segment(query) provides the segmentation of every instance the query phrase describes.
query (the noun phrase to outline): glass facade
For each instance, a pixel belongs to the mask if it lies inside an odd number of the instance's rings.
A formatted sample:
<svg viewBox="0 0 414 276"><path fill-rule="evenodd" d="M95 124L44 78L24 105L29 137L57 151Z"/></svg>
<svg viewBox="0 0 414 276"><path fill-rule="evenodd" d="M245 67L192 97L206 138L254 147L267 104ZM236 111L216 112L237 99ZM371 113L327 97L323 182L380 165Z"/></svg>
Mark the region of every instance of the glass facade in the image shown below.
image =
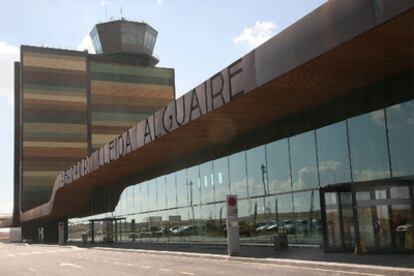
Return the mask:
<svg viewBox="0 0 414 276"><path fill-rule="evenodd" d="M344 120L333 124L214 160L131 186L124 190L114 213L101 214L92 218L117 217L126 218L122 240L131 240L135 234L138 240L225 241L226 227L226 206L224 201L227 194L237 194L239 198L239 228L242 242L271 242L271 237L276 231L286 231L290 243L322 243L322 230L319 188L327 185L389 178L393 176L412 176L414 171L414 100L410 101ZM395 218L407 224L411 218L406 210L409 191L405 188L371 192L360 191L356 195L356 199L362 202L378 198L391 202L392 212L385 212L384 206L376 206L375 216L385 224L389 221L385 214L392 214ZM351 211L349 207L350 194L343 193L340 198L333 194L324 196L328 211L327 224L333 229L329 241L335 245L339 238L334 222L339 219L335 207L340 203ZM361 212L359 230L365 239L365 246L369 247L375 243L387 245L389 237L385 234L374 240L370 233L374 231L370 224L363 224L372 217L373 207L366 207L362 203L359 207ZM350 234L346 211L343 215L345 242L354 239ZM83 225L92 217L71 220L71 225ZM70 233L72 239L78 238L74 235L80 231Z"/></svg>

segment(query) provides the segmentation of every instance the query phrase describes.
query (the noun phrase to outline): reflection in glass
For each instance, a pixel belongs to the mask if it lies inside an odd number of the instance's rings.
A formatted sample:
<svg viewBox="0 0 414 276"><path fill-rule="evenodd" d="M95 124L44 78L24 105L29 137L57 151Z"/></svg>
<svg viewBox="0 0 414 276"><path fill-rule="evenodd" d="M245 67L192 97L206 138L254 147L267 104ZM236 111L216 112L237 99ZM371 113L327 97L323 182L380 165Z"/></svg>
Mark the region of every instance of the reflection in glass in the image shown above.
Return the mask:
<svg viewBox="0 0 414 276"><path fill-rule="evenodd" d="M186 206L189 204L188 197L187 179L186 170L181 170L176 173L177 194L177 205L180 207Z"/></svg>
<svg viewBox="0 0 414 276"><path fill-rule="evenodd" d="M265 197L251 199L250 216L250 223L251 227L250 230L252 236L256 236L255 240L258 241L265 239L269 234L277 232L277 226L276 222L272 217L270 204L274 202L269 202L269 198Z"/></svg>
<svg viewBox="0 0 414 276"><path fill-rule="evenodd" d="M388 132L392 169L394 177L410 175L414 175L414 100L392 106L386 109L387 116Z"/></svg>
<svg viewBox="0 0 414 276"><path fill-rule="evenodd" d="M133 213L137 211L135 211L134 192L135 192L133 188L134 188L133 186L129 186L128 188L127 186L128 191L127 204L127 212L128 214L132 214Z"/></svg>
<svg viewBox="0 0 414 276"><path fill-rule="evenodd" d="M135 191L134 195L135 207L135 211L137 212L141 212L141 185L139 184L137 184L133 186Z"/></svg>
<svg viewBox="0 0 414 276"><path fill-rule="evenodd" d="M200 173L201 189L201 193L202 197L201 199L202 203L205 203L214 202L214 186L213 171L212 162L207 162L200 165Z"/></svg>
<svg viewBox="0 0 414 276"><path fill-rule="evenodd" d="M390 177L389 161L386 140L384 110L379 110L353 118L348 120L349 128L349 137L351 157L353 180L356 181L365 181Z"/></svg>
<svg viewBox="0 0 414 276"><path fill-rule="evenodd" d="M293 190L300 190L305 189L314 188L318 187L316 160L315 139L313 130L299 135L294 136L290 138L290 146L291 160L292 176Z"/></svg>
<svg viewBox="0 0 414 276"><path fill-rule="evenodd" d="M295 216L296 219L293 227L296 234L296 239L298 242L313 243L319 243L321 240L322 229L320 213L320 209L319 194L318 190L306 191L308 192L293 193L293 200Z"/></svg>
<svg viewBox="0 0 414 276"><path fill-rule="evenodd" d="M240 236L250 236L250 230L249 211L249 200L239 200L238 203L238 210L239 226L239 230ZM226 208L225 210L224 208L224 212L227 212Z"/></svg>
<svg viewBox="0 0 414 276"><path fill-rule="evenodd" d="M316 130L319 168L320 185L325 186L329 184L351 182L350 169L349 155L346 128L346 122L344 121Z"/></svg>
<svg viewBox="0 0 414 276"><path fill-rule="evenodd" d="M142 212L144 212L149 211L149 207L148 190L148 181L146 181L138 185L141 185L141 206Z"/></svg>
<svg viewBox="0 0 414 276"><path fill-rule="evenodd" d="M172 173L166 176L166 182L167 188L166 186L167 194L167 208L171 208L176 207L177 203L176 202L177 198L176 191L176 174L174 173Z"/></svg>
<svg viewBox="0 0 414 276"><path fill-rule="evenodd" d="M291 191L291 184L290 171L289 160L288 139L284 139L266 145L267 157L267 167L268 187L270 194Z"/></svg>
<svg viewBox="0 0 414 276"><path fill-rule="evenodd" d="M196 204L200 204L201 196L201 183L199 175L199 166L194 166L192 167L187 169L187 186L189 197L189 204L192 205Z"/></svg>
<svg viewBox="0 0 414 276"><path fill-rule="evenodd" d="M157 202L157 192L156 179L154 179L147 181L148 183L148 197L149 211L153 211L158 209Z"/></svg>
<svg viewBox="0 0 414 276"><path fill-rule="evenodd" d="M165 209L166 207L167 196L166 191L166 185L165 176L161 176L156 179L157 187L157 201L158 205L157 209Z"/></svg>
<svg viewBox="0 0 414 276"><path fill-rule="evenodd" d="M206 240L211 240L219 235L218 229L218 225L216 221L214 204L210 204L208 205L203 205L202 208L202 214L203 226L206 237Z"/></svg>
<svg viewBox="0 0 414 276"><path fill-rule="evenodd" d="M261 146L251 149L246 152L247 162L247 172L248 180L249 196L268 195L268 173L266 161L265 156L265 146Z"/></svg>
<svg viewBox="0 0 414 276"><path fill-rule="evenodd" d="M222 157L224 158L217 159L213 161L213 165L214 177L213 182L215 186L214 187L214 191L215 201L222 201L226 199L226 195L230 194L229 172L228 167L228 157Z"/></svg>
<svg viewBox="0 0 414 276"><path fill-rule="evenodd" d="M245 152L243 151L229 156L229 169L230 173L231 193L233 194L237 194L239 199L243 198L247 198L247 186L246 169L246 165Z"/></svg>
<svg viewBox="0 0 414 276"><path fill-rule="evenodd" d="M214 205L214 216L216 220L216 222L215 224L217 228L217 237L221 238L225 238L226 236L226 220L227 216L226 203L218 203Z"/></svg>
<svg viewBox="0 0 414 276"><path fill-rule="evenodd" d="M340 195L341 206L343 227L344 237L344 243L345 247L351 248L355 246L355 226L352 201L352 196L351 192L341 192Z"/></svg>
<svg viewBox="0 0 414 276"><path fill-rule="evenodd" d="M328 244L330 248L338 247L342 247L342 242L340 230L340 212L338 202L338 192L326 192L325 195L326 219L327 236Z"/></svg>

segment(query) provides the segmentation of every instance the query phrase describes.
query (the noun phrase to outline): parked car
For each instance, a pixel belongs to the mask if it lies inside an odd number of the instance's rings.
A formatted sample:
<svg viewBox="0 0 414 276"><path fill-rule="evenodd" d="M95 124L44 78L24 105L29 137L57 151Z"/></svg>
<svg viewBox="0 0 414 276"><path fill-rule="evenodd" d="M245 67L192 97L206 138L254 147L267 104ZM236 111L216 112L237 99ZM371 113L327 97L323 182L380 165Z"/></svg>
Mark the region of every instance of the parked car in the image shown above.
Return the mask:
<svg viewBox="0 0 414 276"><path fill-rule="evenodd" d="M296 227L295 223L291 220L282 220L280 224L280 228L284 230L287 234L295 234L296 232Z"/></svg>
<svg viewBox="0 0 414 276"><path fill-rule="evenodd" d="M173 231L174 235L179 236L188 236L194 233L193 232L194 227L192 226L180 226L182 227L178 227L174 232Z"/></svg>
<svg viewBox="0 0 414 276"><path fill-rule="evenodd" d="M412 224L406 224L402 225L399 225L396 229L397 232L411 232L413 231L413 227Z"/></svg>

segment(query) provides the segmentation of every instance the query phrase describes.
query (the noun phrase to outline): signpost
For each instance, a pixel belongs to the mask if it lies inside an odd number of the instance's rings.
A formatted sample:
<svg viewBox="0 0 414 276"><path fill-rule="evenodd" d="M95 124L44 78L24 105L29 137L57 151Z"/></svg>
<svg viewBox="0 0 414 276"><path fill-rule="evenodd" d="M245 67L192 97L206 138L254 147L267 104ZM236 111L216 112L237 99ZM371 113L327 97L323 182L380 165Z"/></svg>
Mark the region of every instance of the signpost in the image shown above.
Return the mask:
<svg viewBox="0 0 414 276"><path fill-rule="evenodd" d="M63 245L65 242L65 223L63 222L59 222L58 225L59 229L58 227L58 239L59 245Z"/></svg>
<svg viewBox="0 0 414 276"><path fill-rule="evenodd" d="M237 195L227 195L226 201L227 209L227 232L228 254L231 256L238 256L240 252L239 237L238 213L238 202Z"/></svg>

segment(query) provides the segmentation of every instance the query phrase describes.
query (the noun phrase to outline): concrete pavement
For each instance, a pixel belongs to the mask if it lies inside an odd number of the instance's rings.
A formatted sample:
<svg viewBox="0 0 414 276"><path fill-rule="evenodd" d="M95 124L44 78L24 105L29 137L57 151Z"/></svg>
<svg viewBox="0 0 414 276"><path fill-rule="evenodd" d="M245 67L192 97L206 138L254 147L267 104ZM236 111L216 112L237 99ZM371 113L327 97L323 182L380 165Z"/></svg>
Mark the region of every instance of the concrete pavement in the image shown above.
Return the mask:
<svg viewBox="0 0 414 276"><path fill-rule="evenodd" d="M368 270L362 268L341 266L316 264L312 266L286 260L280 264L268 259L244 258L231 258L224 256L208 254L183 253L179 254L172 252L152 251L146 250L103 248L84 248L73 246L55 246L15 244L5 244L0 244L0 275L107 275L234 275L355 275L364 275L368 276L381 275L414 275L414 270L402 269L388 269Z"/></svg>

